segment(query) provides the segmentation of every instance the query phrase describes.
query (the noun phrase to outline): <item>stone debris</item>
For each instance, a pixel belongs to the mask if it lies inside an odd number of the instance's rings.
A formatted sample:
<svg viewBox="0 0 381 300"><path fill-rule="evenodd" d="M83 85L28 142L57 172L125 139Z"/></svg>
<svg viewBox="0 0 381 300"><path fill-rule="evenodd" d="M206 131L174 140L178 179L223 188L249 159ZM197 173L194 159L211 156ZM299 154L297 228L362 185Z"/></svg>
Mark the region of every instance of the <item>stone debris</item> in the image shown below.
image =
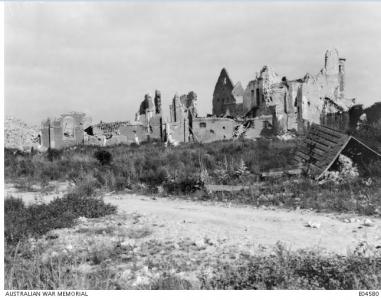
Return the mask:
<svg viewBox="0 0 381 300"><path fill-rule="evenodd" d="M372 221L369 219L365 219L363 223L364 226L368 226L369 227L374 225Z"/></svg>
<svg viewBox="0 0 381 300"><path fill-rule="evenodd" d="M306 225L307 227L319 229L321 225L320 223L311 221L308 221L307 225Z"/></svg>
<svg viewBox="0 0 381 300"><path fill-rule="evenodd" d="M40 147L38 136L39 138L39 129L35 126L30 126L21 120L11 116L6 116L4 124L4 144L5 148L9 148L18 149L22 151L29 150L32 148L38 150Z"/></svg>

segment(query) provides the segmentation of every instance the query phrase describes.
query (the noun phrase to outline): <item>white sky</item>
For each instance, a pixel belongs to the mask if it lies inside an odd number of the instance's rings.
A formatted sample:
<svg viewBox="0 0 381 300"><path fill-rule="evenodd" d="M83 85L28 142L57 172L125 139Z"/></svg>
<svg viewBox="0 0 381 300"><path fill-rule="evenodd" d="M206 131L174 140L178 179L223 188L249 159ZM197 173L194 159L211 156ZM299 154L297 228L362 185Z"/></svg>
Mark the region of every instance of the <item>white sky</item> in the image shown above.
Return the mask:
<svg viewBox="0 0 381 300"><path fill-rule="evenodd" d="M336 47L342 57L346 57L346 96L357 98L358 102L368 105L381 99L381 3L339 2L295 2L291 3L273 2L246 2L145 2L141 3L125 2L85 2L81 3L65 2L50 3L22 2L5 4L5 114L18 117L31 124L39 124L43 118L57 116L66 111L83 111L90 115L94 121L132 120L145 94L149 91L153 96L155 89L161 90L163 111L168 115L168 106L175 93L183 94L193 90L198 94L199 109L202 115L211 112L213 90L221 68L226 67L234 83L240 80L244 87L264 65L271 65L279 75L292 79L304 76L306 72L315 74L323 67L325 49Z"/></svg>

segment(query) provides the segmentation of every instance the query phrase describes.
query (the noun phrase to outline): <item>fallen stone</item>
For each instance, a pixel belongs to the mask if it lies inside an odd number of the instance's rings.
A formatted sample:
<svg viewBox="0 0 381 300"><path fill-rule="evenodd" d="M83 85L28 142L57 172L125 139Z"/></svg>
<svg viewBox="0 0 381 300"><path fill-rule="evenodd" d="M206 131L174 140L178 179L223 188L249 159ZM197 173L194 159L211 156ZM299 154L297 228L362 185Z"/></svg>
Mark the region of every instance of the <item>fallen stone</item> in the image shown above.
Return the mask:
<svg viewBox="0 0 381 300"><path fill-rule="evenodd" d="M308 221L308 222L306 226L311 228L315 228L319 229L320 227L320 223L316 222Z"/></svg>
<svg viewBox="0 0 381 300"><path fill-rule="evenodd" d="M364 226L368 226L369 227L374 225L372 221L369 219L365 219L363 223Z"/></svg>

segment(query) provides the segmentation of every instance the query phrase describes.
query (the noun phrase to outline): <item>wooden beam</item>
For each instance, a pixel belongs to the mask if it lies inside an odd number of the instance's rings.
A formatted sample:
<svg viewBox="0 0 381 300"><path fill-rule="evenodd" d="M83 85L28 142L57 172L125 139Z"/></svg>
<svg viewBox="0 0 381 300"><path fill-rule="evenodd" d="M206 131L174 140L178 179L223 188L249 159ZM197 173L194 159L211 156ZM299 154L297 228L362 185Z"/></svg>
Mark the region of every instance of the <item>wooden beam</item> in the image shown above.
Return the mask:
<svg viewBox="0 0 381 300"><path fill-rule="evenodd" d="M308 137L307 136L303 142L306 144L313 146L315 146L320 149L326 151L328 151L332 148L316 140L313 140Z"/></svg>
<svg viewBox="0 0 381 300"><path fill-rule="evenodd" d="M319 138L321 142L329 146L338 144L339 142L344 140L345 137L337 138L331 136L323 132L317 131L311 131L308 136L309 137L314 140L315 138Z"/></svg>
<svg viewBox="0 0 381 300"><path fill-rule="evenodd" d="M340 132L325 126L321 125L313 124L311 127L312 130L316 130L321 131L332 136L336 138L340 138L344 136L348 137L348 135L344 133Z"/></svg>

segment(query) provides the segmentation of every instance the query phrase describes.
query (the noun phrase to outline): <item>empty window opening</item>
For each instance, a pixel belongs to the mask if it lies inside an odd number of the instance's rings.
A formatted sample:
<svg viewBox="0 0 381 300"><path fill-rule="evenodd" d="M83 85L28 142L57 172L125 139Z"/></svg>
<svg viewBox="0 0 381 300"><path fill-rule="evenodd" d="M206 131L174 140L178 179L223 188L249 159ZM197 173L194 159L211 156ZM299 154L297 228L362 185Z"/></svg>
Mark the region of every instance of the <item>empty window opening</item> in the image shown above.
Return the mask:
<svg viewBox="0 0 381 300"><path fill-rule="evenodd" d="M206 128L206 123L204 122L202 122L199 124L200 128Z"/></svg>

